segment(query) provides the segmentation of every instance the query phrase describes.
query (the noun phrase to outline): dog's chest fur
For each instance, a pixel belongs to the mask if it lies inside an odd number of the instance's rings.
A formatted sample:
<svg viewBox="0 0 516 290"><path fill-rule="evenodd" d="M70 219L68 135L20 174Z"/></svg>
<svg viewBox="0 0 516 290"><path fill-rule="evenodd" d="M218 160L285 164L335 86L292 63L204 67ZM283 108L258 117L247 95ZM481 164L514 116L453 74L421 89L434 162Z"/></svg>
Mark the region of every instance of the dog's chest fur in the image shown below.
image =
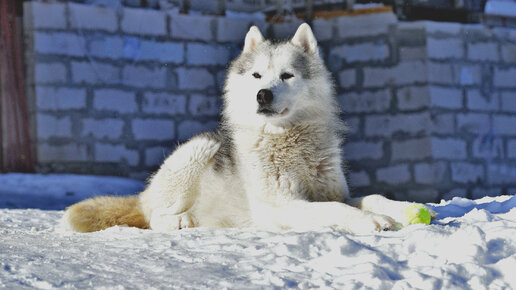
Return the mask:
<svg viewBox="0 0 516 290"><path fill-rule="evenodd" d="M265 133L248 135L240 151L241 158L247 160L240 164L246 168L246 178L255 179L255 186L260 187L262 192L268 195L282 195L282 198L301 198L316 201L339 200L341 194L335 191L338 173L336 169L340 166L340 152L338 148L339 143L338 139L327 132L310 126L298 126L281 133ZM326 140L322 144L320 140Z"/></svg>

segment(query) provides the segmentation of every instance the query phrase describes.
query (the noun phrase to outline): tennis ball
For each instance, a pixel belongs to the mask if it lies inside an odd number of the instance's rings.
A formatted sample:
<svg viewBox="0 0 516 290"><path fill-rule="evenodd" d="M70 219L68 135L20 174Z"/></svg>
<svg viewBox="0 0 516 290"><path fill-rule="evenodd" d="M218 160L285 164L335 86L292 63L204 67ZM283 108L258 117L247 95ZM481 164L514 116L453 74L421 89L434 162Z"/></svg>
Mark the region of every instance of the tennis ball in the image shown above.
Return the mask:
<svg viewBox="0 0 516 290"><path fill-rule="evenodd" d="M431 216L428 210L425 206L419 204L415 204L406 208L404 212L404 215L408 225L421 223L429 225L431 221Z"/></svg>

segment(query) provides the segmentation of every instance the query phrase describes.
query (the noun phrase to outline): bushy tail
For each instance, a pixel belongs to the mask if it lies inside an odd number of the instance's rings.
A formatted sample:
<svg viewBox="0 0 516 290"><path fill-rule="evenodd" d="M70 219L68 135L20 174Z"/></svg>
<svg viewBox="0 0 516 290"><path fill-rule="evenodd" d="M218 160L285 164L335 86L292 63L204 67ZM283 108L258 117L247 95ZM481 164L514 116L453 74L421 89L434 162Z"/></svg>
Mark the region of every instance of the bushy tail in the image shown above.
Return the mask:
<svg viewBox="0 0 516 290"><path fill-rule="evenodd" d="M63 218L63 222L66 227L78 232L92 232L102 230L115 225L121 225L141 228L146 229L150 227L145 219L141 209L139 198L137 196L125 197L116 197L104 196L85 200L68 207Z"/></svg>

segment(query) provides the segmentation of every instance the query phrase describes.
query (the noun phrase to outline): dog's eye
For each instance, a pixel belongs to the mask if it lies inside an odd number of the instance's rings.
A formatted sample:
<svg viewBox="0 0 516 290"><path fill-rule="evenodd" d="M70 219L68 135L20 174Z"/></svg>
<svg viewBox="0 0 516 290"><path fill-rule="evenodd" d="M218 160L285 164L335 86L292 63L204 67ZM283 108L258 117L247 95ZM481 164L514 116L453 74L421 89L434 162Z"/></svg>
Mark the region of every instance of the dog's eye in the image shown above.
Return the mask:
<svg viewBox="0 0 516 290"><path fill-rule="evenodd" d="M256 72L252 74L254 78L259 79L261 78L261 75L258 73Z"/></svg>
<svg viewBox="0 0 516 290"><path fill-rule="evenodd" d="M294 77L294 75L290 73L283 73L280 75L280 79L283 81L284 81L293 77Z"/></svg>

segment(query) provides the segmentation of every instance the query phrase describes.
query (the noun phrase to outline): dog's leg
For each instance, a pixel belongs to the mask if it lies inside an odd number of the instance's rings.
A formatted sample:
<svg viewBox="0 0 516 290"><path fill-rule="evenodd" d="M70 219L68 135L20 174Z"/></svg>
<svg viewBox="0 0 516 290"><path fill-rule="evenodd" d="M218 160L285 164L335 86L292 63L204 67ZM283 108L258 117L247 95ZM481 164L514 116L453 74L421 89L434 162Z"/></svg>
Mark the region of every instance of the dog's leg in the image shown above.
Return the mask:
<svg viewBox="0 0 516 290"><path fill-rule="evenodd" d="M252 209L253 220L258 227L269 229L279 229L310 230L319 229L323 227L332 227L349 233L360 234L366 234L380 231L393 229L395 226L395 221L386 216L360 210L356 208L340 202L312 202L301 200L296 200L280 206L274 206L267 203L255 202L251 205Z"/></svg>
<svg viewBox="0 0 516 290"><path fill-rule="evenodd" d="M170 231L170 230L196 226L195 218L190 211L198 195L198 191L199 181L205 168L218 151L220 144L215 140L202 135L193 138L186 143L178 147L165 161L155 176L153 176L147 189L141 194L140 198L145 215L149 222L152 229L163 231Z"/></svg>
<svg viewBox="0 0 516 290"><path fill-rule="evenodd" d="M386 215L394 219L398 223L405 226L408 222L404 214L405 209L415 203L404 201L396 201L388 199L383 196L379 195L370 195L365 197L351 198L347 200L346 199L346 203L363 210L379 214ZM434 211L427 207L432 219L438 215Z"/></svg>

